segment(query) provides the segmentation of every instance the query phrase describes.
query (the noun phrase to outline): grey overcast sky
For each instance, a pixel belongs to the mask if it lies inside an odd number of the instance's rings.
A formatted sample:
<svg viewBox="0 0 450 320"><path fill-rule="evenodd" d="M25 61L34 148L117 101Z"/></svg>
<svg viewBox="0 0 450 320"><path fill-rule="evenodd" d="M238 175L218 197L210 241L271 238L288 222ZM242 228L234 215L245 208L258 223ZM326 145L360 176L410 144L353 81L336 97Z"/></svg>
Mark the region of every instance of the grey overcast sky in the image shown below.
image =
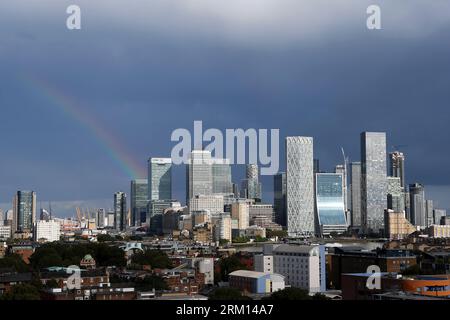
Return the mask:
<svg viewBox="0 0 450 320"><path fill-rule="evenodd" d="M353 161L359 160L359 134L363 131L385 131L388 135L388 151L400 144L407 157L406 171L408 183L417 181L425 184L427 197L435 200L439 207L450 208L450 109L450 0L333 0L126 0L1 0L0 5L0 208L9 210L14 192L19 189L34 189L40 202L52 201L56 215L72 215L74 205L112 207L112 193L118 190L128 191L132 171L144 174L147 157L169 156L174 143L170 141L171 132L178 127L192 130L193 120L203 120L204 128L279 128L281 146L285 135L314 136L315 157L320 159L322 169L329 170L342 161L340 150L341 145ZM371 3L381 6L382 30L367 30L366 25L366 9ZM72 3L81 7L82 30L66 29L66 9ZM174 191L177 198L184 199L184 168L176 168ZM272 178L263 177L265 201L271 201ZM239 180L244 168L235 168L235 179Z"/></svg>

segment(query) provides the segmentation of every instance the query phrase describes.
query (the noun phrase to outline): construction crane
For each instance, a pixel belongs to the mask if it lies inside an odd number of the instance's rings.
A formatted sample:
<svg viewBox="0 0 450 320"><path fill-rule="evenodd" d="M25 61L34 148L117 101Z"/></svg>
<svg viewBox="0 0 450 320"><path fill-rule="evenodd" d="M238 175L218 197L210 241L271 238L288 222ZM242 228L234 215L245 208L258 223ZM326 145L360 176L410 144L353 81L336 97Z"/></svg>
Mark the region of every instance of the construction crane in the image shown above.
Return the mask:
<svg viewBox="0 0 450 320"><path fill-rule="evenodd" d="M81 227L82 218L83 218L82 216L81 209L78 207L76 207L76 212L78 220L80 224Z"/></svg>
<svg viewBox="0 0 450 320"><path fill-rule="evenodd" d="M52 210L51 201L49 201L49 209L50 219L51 221L53 217Z"/></svg>
<svg viewBox="0 0 450 320"><path fill-rule="evenodd" d="M344 168L343 187L343 191L345 210L346 216L348 211L347 194L348 190L347 189L347 174L349 159L348 155L347 157L346 155L343 147L341 147L341 151L343 156L344 164Z"/></svg>

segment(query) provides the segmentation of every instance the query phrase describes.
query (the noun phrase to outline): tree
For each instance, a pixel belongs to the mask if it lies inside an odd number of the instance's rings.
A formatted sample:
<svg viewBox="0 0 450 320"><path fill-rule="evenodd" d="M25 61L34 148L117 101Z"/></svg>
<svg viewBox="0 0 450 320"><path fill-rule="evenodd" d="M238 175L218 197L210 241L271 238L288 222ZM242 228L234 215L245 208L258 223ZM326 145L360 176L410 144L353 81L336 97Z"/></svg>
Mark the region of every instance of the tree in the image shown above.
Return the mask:
<svg viewBox="0 0 450 320"><path fill-rule="evenodd" d="M318 300L322 301L326 300L330 300L332 299L328 297L323 294L319 293L317 293L312 296L312 300Z"/></svg>
<svg viewBox="0 0 450 320"><path fill-rule="evenodd" d="M138 252L132 256L132 263L139 265L149 265L153 268L172 268L172 263L166 253L160 250L148 250L144 252Z"/></svg>
<svg viewBox="0 0 450 320"><path fill-rule="evenodd" d="M286 230L273 230L267 229L266 232L266 237L269 238L277 237L282 238L286 238L288 235Z"/></svg>
<svg viewBox="0 0 450 320"><path fill-rule="evenodd" d="M73 244L51 243L47 243L37 249L30 258L30 262L34 270L38 270L53 266L61 266L66 267L70 265L78 265L85 255L90 254L95 259L98 266L113 266L122 267L126 265L125 255L123 250L115 246L111 246L104 243L91 243Z"/></svg>
<svg viewBox="0 0 450 320"><path fill-rule="evenodd" d="M10 268L17 272L25 272L29 271L29 267L22 259L19 255L15 254L11 254L6 256L2 259L0 259L0 268Z"/></svg>
<svg viewBox="0 0 450 320"><path fill-rule="evenodd" d="M247 266L240 261L239 258L234 255L229 257L220 259L219 264L220 270L220 274L218 274L218 281L228 281L228 275L233 272L239 270L246 270Z"/></svg>
<svg viewBox="0 0 450 320"><path fill-rule="evenodd" d="M40 295L38 290L35 286L28 284L22 283L24 284L18 284L13 286L10 291L4 294L0 297L1 300L40 300Z"/></svg>
<svg viewBox="0 0 450 320"><path fill-rule="evenodd" d="M209 296L209 300L253 300L249 297L241 295L243 294L238 289L232 288L218 288Z"/></svg>
<svg viewBox="0 0 450 320"><path fill-rule="evenodd" d="M222 246L223 246L229 243L229 240L227 239L220 239L219 241L219 245Z"/></svg>
<svg viewBox="0 0 450 320"><path fill-rule="evenodd" d="M56 280L55 279L51 279L49 280L45 283L44 288L50 289L53 288L59 288L60 286Z"/></svg>
<svg viewBox="0 0 450 320"><path fill-rule="evenodd" d="M402 273L404 275L420 275L421 273L421 269L418 263L414 265L410 266L400 273Z"/></svg>
<svg viewBox="0 0 450 320"><path fill-rule="evenodd" d="M249 238L244 236L239 236L241 237L237 237L232 240L233 243L245 243L249 242Z"/></svg>
<svg viewBox="0 0 450 320"><path fill-rule="evenodd" d="M255 237L255 242L266 242L267 240L267 238L262 237L258 235L258 236Z"/></svg>
<svg viewBox="0 0 450 320"><path fill-rule="evenodd" d="M147 291L155 289L156 290L166 290L170 288L168 286L162 277L154 275L149 275L151 276L147 276L142 279L140 278L136 279L135 283L136 285L136 289L140 290L141 291Z"/></svg>
<svg viewBox="0 0 450 320"><path fill-rule="evenodd" d="M115 238L108 234L101 234L97 235L97 241L100 242L111 242L115 240Z"/></svg>

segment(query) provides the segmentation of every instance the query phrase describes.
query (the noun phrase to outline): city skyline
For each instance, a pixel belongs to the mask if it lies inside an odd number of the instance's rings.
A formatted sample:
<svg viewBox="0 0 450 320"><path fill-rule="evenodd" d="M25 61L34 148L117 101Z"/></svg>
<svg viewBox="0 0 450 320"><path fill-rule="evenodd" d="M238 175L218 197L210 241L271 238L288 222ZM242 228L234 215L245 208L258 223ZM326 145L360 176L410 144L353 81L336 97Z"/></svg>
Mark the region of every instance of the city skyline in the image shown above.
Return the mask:
<svg viewBox="0 0 450 320"><path fill-rule="evenodd" d="M46 0L24 6L14 2L0 3L0 9L4 16L0 23L2 72L0 76L1 136L0 208L6 210L12 208L12 197L17 190L35 190L43 208L51 200L54 213L70 216L76 206L95 207L112 207L111 195L118 190L129 191L130 179L145 178L147 157L170 157L170 133L177 128L191 128L194 120L202 120L206 126L217 128L280 128L280 155L284 154L282 142L285 136L302 135L315 137L315 156L327 171L342 163L341 146L352 162L360 161L358 135L363 131L387 132L387 153L394 151L396 145L406 156L406 184L418 182L425 185L427 194L438 207L450 209L450 168L446 165L450 158L447 111L450 46L445 40L450 27L446 14L450 9L450 4L442 2L433 7L415 0L406 8L397 3L382 1L383 29L371 32L366 29L366 9L371 1L337 1L332 4L287 0L284 6L273 0L258 1L258 11L252 1L244 11L236 1L192 8L187 4L157 0L134 6L135 0L130 0L129 18L123 18L120 1L111 1L107 4L80 0L84 19L82 31L68 31L65 25L66 7ZM184 167L174 167L174 198L184 199ZM272 200L272 178L263 176L263 201ZM233 181L238 184L244 177L245 168L233 166ZM283 155L280 171L285 171ZM319 21L314 18L318 13L323 18Z"/></svg>
<svg viewBox="0 0 450 320"><path fill-rule="evenodd" d="M114 210L114 202L111 197L103 199L64 201L60 202L39 198L39 190L32 190L37 193L38 199L36 205L38 209L44 209L48 210L51 205L54 214L63 217L75 217L77 207L95 210L99 208ZM263 181L262 185L263 193L262 203L274 203L274 197L273 180L274 174L267 176L260 176L259 179ZM437 208L449 210L450 204L450 200L447 205L442 206L439 197L435 198L435 194L439 194L439 190L433 190L433 186L426 185L418 181L414 181L409 178L409 170L406 176L406 187L415 183L419 183L425 187L427 198L433 199ZM245 181L240 178L245 178L248 173L248 165L229 165L231 169L232 182L236 184L241 188L240 182ZM180 177L176 176L180 174L184 177L187 166L183 164L179 165L170 164L170 171L174 170L175 173L171 173L170 181L176 181L180 184ZM186 189L180 189L180 186L172 182L169 192L177 196L171 198L180 201L186 200ZM125 192L129 197L131 194L130 184L134 181L147 181L148 172L143 179L135 179L127 181L128 187L119 188L113 192ZM340 163L324 168L322 159L316 159L321 162L320 172L331 173L335 172L336 166L340 166ZM280 147L280 159L284 159L281 163L279 173L286 171L285 152L284 147ZM390 178L391 163L389 163L391 155L386 146L387 153L386 158L386 173L388 178ZM151 161L157 161L171 162L170 158L160 158L150 157L148 160L148 166L147 170L149 170ZM0 209L5 212L12 208L12 203L0 203ZM351 179L351 163L360 163L360 159L355 158L355 161L351 161L348 165L348 179ZM228 161L228 159L218 159L211 156L211 165L220 161ZM127 205L132 209L131 197L127 201ZM405 152L407 158L405 167L408 168L409 158ZM27 190L27 188L17 188L14 194L19 190ZM279 140L287 138L281 136ZM181 180L181 184L186 183ZM361 135L368 132L364 131ZM316 160L315 152L314 159Z"/></svg>

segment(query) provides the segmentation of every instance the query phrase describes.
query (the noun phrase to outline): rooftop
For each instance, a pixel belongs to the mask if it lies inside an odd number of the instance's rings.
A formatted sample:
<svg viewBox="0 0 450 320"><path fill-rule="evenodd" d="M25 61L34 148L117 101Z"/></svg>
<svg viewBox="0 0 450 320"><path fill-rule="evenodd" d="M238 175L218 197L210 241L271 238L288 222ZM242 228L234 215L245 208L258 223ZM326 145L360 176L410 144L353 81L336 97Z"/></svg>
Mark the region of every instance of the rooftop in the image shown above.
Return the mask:
<svg viewBox="0 0 450 320"><path fill-rule="evenodd" d="M238 270L228 274L231 276L247 277L252 278L259 278L267 275L267 273L254 271L246 270Z"/></svg>

